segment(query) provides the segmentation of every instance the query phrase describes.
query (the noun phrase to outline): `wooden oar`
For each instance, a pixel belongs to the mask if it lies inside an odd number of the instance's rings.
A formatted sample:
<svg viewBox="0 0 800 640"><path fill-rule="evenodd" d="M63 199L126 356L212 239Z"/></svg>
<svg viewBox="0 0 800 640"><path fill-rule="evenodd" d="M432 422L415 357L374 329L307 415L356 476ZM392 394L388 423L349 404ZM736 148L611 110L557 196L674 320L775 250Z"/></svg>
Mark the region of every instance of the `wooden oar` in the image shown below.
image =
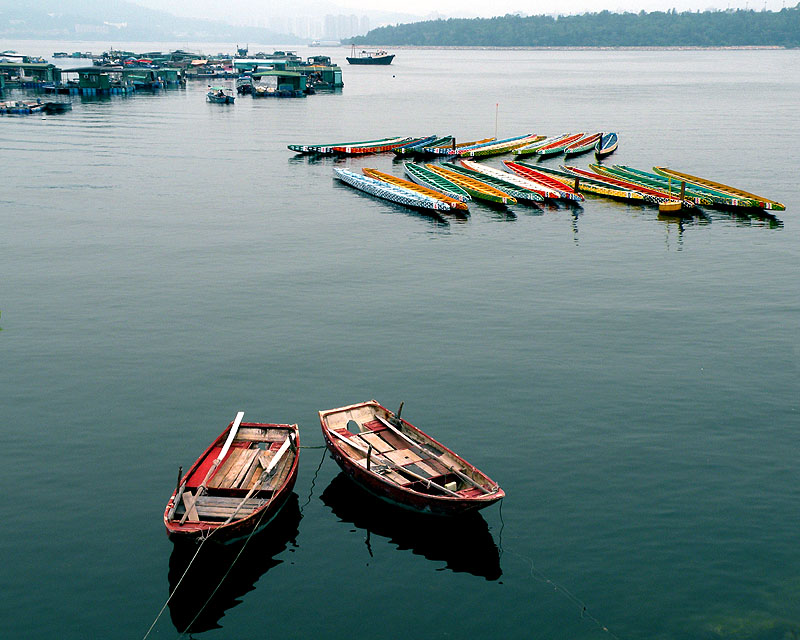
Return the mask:
<svg viewBox="0 0 800 640"><path fill-rule="evenodd" d="M440 457L432 454L402 432L388 421L376 413L375 416L381 423L410 444L411 444L416 453L425 455L427 459L434 460L466 482L479 489L486 494L496 493L497 488L490 491L471 478L460 471L444 462Z"/></svg>
<svg viewBox="0 0 800 640"><path fill-rule="evenodd" d="M424 482L429 489L432 486L446 494L452 497L463 498L463 497L452 491L435 483L424 477L400 465L398 465L379 452L376 456L381 456L381 463L400 473L405 474L417 480ZM329 429L328 432L336 436L355 449L363 454L368 455L369 451L362 446L345 437L337 432Z"/></svg>
<svg viewBox="0 0 800 640"><path fill-rule="evenodd" d="M289 435L272 459L267 467L263 470L260 478L253 486L248 493L235 509L233 513L223 524L230 523L242 507L260 487L264 482L270 478L276 466L287 450L293 445L294 439L294 434L290 433ZM261 460L259 455L258 460L261 465Z"/></svg>
<svg viewBox="0 0 800 640"><path fill-rule="evenodd" d="M200 495L205 488L208 481L216 470L219 465L225 457L237 433L245 412L238 412L222 449L218 457L214 460L212 465L204 479L193 496L195 498ZM194 503L193 499L187 500L187 495L185 492L183 495L184 502L192 502L192 505L186 504L186 510L179 524L184 524L189 514Z"/></svg>

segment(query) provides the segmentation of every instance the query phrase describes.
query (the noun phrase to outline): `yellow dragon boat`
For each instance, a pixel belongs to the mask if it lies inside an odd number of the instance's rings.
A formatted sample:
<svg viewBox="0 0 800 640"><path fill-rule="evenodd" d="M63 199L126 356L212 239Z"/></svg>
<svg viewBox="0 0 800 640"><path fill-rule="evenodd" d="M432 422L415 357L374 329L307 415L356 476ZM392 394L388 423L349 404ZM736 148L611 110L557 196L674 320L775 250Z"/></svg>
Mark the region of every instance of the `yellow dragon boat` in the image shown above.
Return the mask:
<svg viewBox="0 0 800 640"><path fill-rule="evenodd" d="M774 210L785 210L785 205L758 195L727 185L707 179L680 172L664 167L653 167L654 171L662 176L683 181L688 184L692 184L726 193L736 198L752 201L763 209Z"/></svg>
<svg viewBox="0 0 800 640"><path fill-rule="evenodd" d="M451 209L461 211L468 211L468 205L464 202L448 196L438 191L422 186L410 181L370 168L362 168L362 172L369 177L396 185L439 200L449 205Z"/></svg>

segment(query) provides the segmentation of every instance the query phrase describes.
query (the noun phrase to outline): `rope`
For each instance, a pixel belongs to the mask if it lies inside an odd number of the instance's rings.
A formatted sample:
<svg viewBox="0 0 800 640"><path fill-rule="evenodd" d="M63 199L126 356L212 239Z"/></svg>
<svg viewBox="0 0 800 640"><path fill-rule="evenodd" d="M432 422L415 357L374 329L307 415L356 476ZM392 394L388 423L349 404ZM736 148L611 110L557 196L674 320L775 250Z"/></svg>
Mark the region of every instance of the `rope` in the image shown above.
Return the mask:
<svg viewBox="0 0 800 640"><path fill-rule="evenodd" d="M186 627L184 631L179 634L178 639L184 637L194 624L222 585L243 552L252 537L258 529L262 520L275 496L274 493L267 504L263 509L256 524L246 538L240 549L216 587L192 620ZM215 529L206 539L210 538L217 529ZM177 586L174 592L177 590Z"/></svg>
<svg viewBox="0 0 800 640"><path fill-rule="evenodd" d="M532 578L538 581L549 585L553 587L555 591L561 594L571 602L580 608L582 618L587 618L591 621L601 630L615 640L621 639L611 631L589 612L587 605L580 599L563 586L553 580L536 568L533 560L527 556L518 552L513 549L507 549L503 547L502 540L502 535L505 525L502 514L502 500L499 508L499 512L501 523L501 528L499 534L498 546L501 557L507 551L528 563L530 567L530 574Z"/></svg>
<svg viewBox="0 0 800 640"><path fill-rule="evenodd" d="M305 508L311 501L313 494L314 489L318 474L326 458L326 454L323 453L319 464L316 470L312 479L311 485L307 501L300 507L301 517ZM324 445L321 447L315 447L318 448L328 448Z"/></svg>
<svg viewBox="0 0 800 640"><path fill-rule="evenodd" d="M210 538L216 530L215 528L208 536L202 536L201 541L194 555L188 564L184 572L177 583L175 587L167 599L156 617L146 633L143 637L143 640L146 640L150 634L176 592L181 584L206 541Z"/></svg>

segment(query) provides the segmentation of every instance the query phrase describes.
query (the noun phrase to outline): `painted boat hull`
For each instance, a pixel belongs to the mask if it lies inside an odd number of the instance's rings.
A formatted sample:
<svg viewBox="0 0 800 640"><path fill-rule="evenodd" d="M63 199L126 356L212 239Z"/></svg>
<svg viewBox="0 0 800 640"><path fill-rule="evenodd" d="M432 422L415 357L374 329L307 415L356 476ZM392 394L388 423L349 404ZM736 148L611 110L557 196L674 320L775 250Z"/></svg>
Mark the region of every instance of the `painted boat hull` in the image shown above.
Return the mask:
<svg viewBox="0 0 800 640"><path fill-rule="evenodd" d="M759 208L773 210L786 210L783 204L737 188L707 179L677 171L664 167L653 167L654 171L659 174L674 179L682 180L689 183L707 187L727 193L736 198L740 198L745 201L752 201L756 203Z"/></svg>
<svg viewBox="0 0 800 640"><path fill-rule="evenodd" d="M249 534L267 525L278 513L291 493L296 481L299 457L299 433L297 425L291 425L267 423L241 423L240 428L277 429L292 435L294 442L293 460L284 481L269 496L258 490L252 496L253 500L267 500L262 506L248 513L243 509L245 515L226 524L209 520L179 522L175 501L178 487L172 494L165 508L163 519L168 537L173 540L187 540L210 536L216 542L228 542ZM180 481L180 486L185 489L193 489L199 475L205 475L205 471L199 473L210 460L216 450L217 454L228 436L232 422L211 444L190 468ZM225 464L223 459L219 469Z"/></svg>
<svg viewBox="0 0 800 640"><path fill-rule="evenodd" d="M468 211L468 207L466 203L460 200L449 197L438 191L398 177L370 168L363 168L362 171L366 176L404 188L441 201L449 205L450 209L462 214Z"/></svg>
<svg viewBox="0 0 800 640"><path fill-rule="evenodd" d="M536 203L543 202L544 198L541 194L503 179L491 174L475 170L467 166L460 166L450 163L443 163L443 166L453 171L486 183L495 188L510 195L518 200L523 200ZM471 163L474 165L478 163Z"/></svg>
<svg viewBox="0 0 800 640"><path fill-rule="evenodd" d="M604 134L598 142L595 148L595 156L599 159L607 156L613 153L617 149L618 141L618 135L613 132Z"/></svg>
<svg viewBox="0 0 800 640"><path fill-rule="evenodd" d="M447 169L438 165L434 165L428 164L426 168L438 174L455 183L475 199L479 199L500 204L516 204L517 200L513 196L494 187L480 180Z"/></svg>
<svg viewBox="0 0 800 640"><path fill-rule="evenodd" d="M471 196L459 186L440 175L430 171L423 166L410 163L404 163L404 173L410 180L419 185L442 193L465 203L472 200Z"/></svg>
<svg viewBox="0 0 800 640"><path fill-rule="evenodd" d="M374 495L397 506L417 512L445 516L457 516L484 508L501 500L505 495L502 489L487 476L474 466L434 439L403 419L397 418L403 430L413 435L415 440L429 442L458 464L465 472L470 474L491 493L481 493L476 490L463 490L464 496L436 495L396 484L375 471L357 463L346 452L345 447L337 436L331 434L331 427L335 417L358 411L374 412L388 420L395 415L375 401L367 402L319 412L321 428L326 445L342 471L356 483Z"/></svg>
<svg viewBox="0 0 800 640"><path fill-rule="evenodd" d="M378 146L383 144L387 144L393 141L397 141L400 137L395 137L364 141L359 141L329 144L309 145L288 145L289 149L298 153L304 154L327 155L335 155L334 148L349 147Z"/></svg>
<svg viewBox="0 0 800 640"><path fill-rule="evenodd" d="M345 169L334 169L334 174L336 178L352 187L376 197L412 208L417 209L439 211L450 211L450 206L446 203L385 182L357 174Z"/></svg>
<svg viewBox="0 0 800 640"><path fill-rule="evenodd" d="M355 65L390 65L396 54L389 54L391 55L379 56L351 57L346 57L347 63Z"/></svg>

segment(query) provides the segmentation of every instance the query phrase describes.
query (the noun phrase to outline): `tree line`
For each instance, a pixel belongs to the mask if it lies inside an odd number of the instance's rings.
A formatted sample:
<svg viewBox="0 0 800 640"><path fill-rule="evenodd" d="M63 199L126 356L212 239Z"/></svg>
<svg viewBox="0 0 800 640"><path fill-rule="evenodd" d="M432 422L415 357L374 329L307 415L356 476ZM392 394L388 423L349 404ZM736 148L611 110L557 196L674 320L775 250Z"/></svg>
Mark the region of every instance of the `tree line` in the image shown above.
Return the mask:
<svg viewBox="0 0 800 640"><path fill-rule="evenodd" d="M382 27L348 40L355 45L407 46L515 46L538 47L585 46L591 47L616 46L690 46L709 47L732 46L771 46L800 47L800 4L777 11L730 10L712 10L701 12L678 12L673 9L665 12L614 13L607 11L566 16L537 15L533 16L508 15L490 18L436 20Z"/></svg>

